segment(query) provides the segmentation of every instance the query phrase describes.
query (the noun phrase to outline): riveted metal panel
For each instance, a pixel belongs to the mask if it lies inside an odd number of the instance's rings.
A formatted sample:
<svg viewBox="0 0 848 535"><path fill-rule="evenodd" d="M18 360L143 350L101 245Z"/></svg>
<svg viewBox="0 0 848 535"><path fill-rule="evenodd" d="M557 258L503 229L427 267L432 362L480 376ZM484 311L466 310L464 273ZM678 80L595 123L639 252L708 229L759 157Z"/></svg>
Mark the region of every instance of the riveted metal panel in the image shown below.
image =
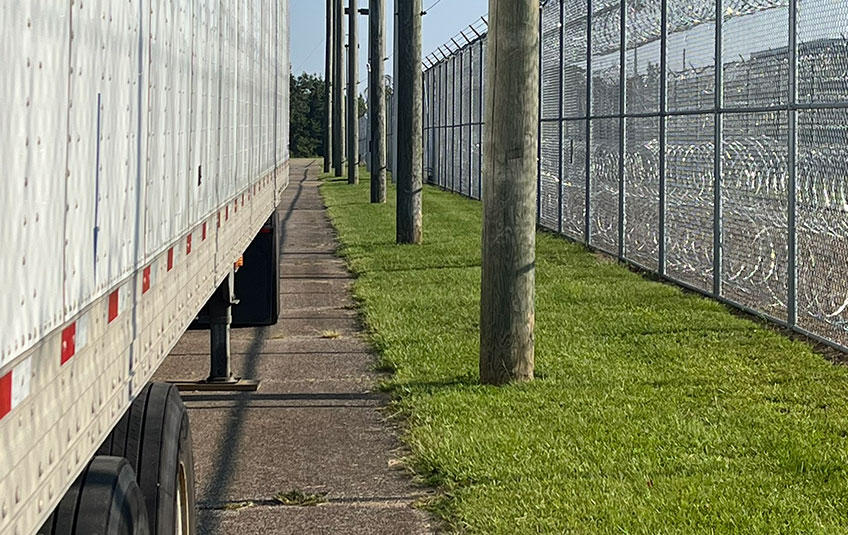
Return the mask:
<svg viewBox="0 0 848 535"><path fill-rule="evenodd" d="M0 303L0 322L3 326L3 336L0 342L0 367L10 363L15 356L34 346L42 336L60 324L65 318L62 288L63 274L62 265L63 235L56 230L63 228L67 141L67 99L70 27L68 3L23 2L4 0L0 2L0 47L3 51L0 61L0 164L2 171L0 178L0 248L4 256L0 266L0 287L4 296Z"/></svg>
<svg viewBox="0 0 848 535"><path fill-rule="evenodd" d="M250 79L251 83L251 107L250 130L251 134L250 141L250 164L248 168L248 173L246 187L260 171L262 136L261 137L262 113L261 103L262 99L262 31L261 27L263 18L262 7L262 0L250 0L251 6L251 23L250 27L251 51Z"/></svg>
<svg viewBox="0 0 848 535"><path fill-rule="evenodd" d="M70 91L68 105L67 204L64 256L66 310L69 315L75 314L108 288L131 273L135 266L135 249L137 145L137 107L138 78L136 70L138 50L138 1L115 3L108 0L92 0L72 4L73 34L70 58Z"/></svg>
<svg viewBox="0 0 848 535"><path fill-rule="evenodd" d="M178 111L178 81L176 77L180 55L178 48L175 0L164 0L150 7L147 21L148 45L150 64L160 66L147 72L145 94L150 104L144 117L146 125L148 146L145 155L145 245L143 249L146 254L153 254L161 250L168 241L171 230L169 212L172 198L168 190L168 184L176 175L175 161L178 133L175 118Z"/></svg>
<svg viewBox="0 0 848 535"><path fill-rule="evenodd" d="M252 91L251 77L252 73L252 56L253 44L249 33L252 27L252 16L250 3L246 1L243 6L239 8L238 18L240 26L238 40L239 52L237 61L238 77L238 95L239 103L237 113L238 129L236 139L239 148L237 160L238 170L236 185L236 189L239 190L247 186L250 169L250 153L251 131L250 126Z"/></svg>
<svg viewBox="0 0 848 535"><path fill-rule="evenodd" d="M212 14L209 2L193 2L191 6L191 38L189 114L189 152L188 159L185 163L186 167L187 220L188 225L194 225L205 211L205 198L206 190L203 179L203 168L209 168L208 131L210 119L208 112L209 104L209 95L211 87L210 72L212 58L212 43L209 38L209 33L212 28Z"/></svg>
<svg viewBox="0 0 848 535"><path fill-rule="evenodd" d="M220 162L220 170L216 177L216 186L218 201L218 205L235 194L237 169L236 164L238 155L236 146L237 132L237 118L238 80L237 71L239 48L239 3L228 3L221 4L222 56L219 71L221 90L221 99L219 105L220 124L218 157Z"/></svg>

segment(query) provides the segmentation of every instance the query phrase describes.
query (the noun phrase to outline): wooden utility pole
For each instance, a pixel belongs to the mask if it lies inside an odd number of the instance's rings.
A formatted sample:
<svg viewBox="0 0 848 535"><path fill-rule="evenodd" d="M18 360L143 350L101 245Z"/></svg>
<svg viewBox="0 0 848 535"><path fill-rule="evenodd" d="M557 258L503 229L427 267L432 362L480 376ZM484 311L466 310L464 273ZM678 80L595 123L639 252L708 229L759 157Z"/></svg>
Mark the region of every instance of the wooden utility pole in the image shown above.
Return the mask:
<svg viewBox="0 0 848 535"><path fill-rule="evenodd" d="M399 13L398 21L399 27L398 72L397 89L398 121L396 134L398 141L396 174L397 178L397 242L407 244L419 244L422 238L422 178L423 170L422 103L423 85L421 63L422 37L422 0L397 0Z"/></svg>
<svg viewBox="0 0 848 535"><path fill-rule="evenodd" d="M325 107L325 123L323 143L324 149L324 173L329 173L333 162L332 158L333 154L332 146L333 142L333 73L334 24L333 22L334 12L334 0L326 0L326 39L325 62L325 95L324 99Z"/></svg>
<svg viewBox="0 0 848 535"><path fill-rule="evenodd" d="M348 166L348 184L359 184L359 148L358 93L358 64L359 60L358 47L358 11L357 0L349 0L348 68L347 110L348 142L347 152Z"/></svg>
<svg viewBox="0 0 848 535"><path fill-rule="evenodd" d="M480 375L482 383L498 385L532 380L534 373L536 180L539 106L538 100L539 68L539 0L488 0L490 14L485 86L485 133L483 173L483 233L480 338Z"/></svg>
<svg viewBox="0 0 848 535"><path fill-rule="evenodd" d="M399 39L398 35L399 29L399 0L394 0L393 27L393 49L395 52L393 55L393 68L392 72L393 88L392 108L387 112L392 116L390 117L392 134L391 147L391 157L392 183L397 184L397 174L398 164L397 160L398 152L398 137L397 133L398 117L397 86L400 77L399 68L399 55L397 52L399 49Z"/></svg>
<svg viewBox="0 0 848 535"><path fill-rule="evenodd" d="M369 85L369 114L371 142L371 203L386 203L387 158L386 149L386 112L385 67L386 44L385 33L385 20L386 0L370 0L369 9L369 62L371 67Z"/></svg>
<svg viewBox="0 0 848 535"><path fill-rule="evenodd" d="M344 12L342 0L334 0L333 37L334 50L333 87L334 91L333 100L334 107L333 130L333 164L335 177L340 177L344 175L345 135L345 122L344 85L345 77L344 32L343 28Z"/></svg>

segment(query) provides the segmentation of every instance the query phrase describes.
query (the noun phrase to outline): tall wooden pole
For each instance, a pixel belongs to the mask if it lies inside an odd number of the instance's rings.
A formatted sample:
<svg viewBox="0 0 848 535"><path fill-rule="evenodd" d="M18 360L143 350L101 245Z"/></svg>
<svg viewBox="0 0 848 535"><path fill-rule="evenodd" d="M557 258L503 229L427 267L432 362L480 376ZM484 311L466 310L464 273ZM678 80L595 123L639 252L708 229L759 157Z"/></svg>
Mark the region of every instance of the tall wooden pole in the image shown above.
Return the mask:
<svg viewBox="0 0 848 535"><path fill-rule="evenodd" d="M358 65L359 61L358 46L358 11L357 0L349 0L348 69L347 112L348 137L347 141L348 179L348 184L359 184L359 155L358 86Z"/></svg>
<svg viewBox="0 0 848 535"><path fill-rule="evenodd" d="M385 20L386 0L370 0L369 7L369 52L370 60L369 101L369 113L371 144L371 203L386 203L387 156L386 151L386 103L385 80L385 59L386 53Z"/></svg>
<svg viewBox="0 0 848 535"><path fill-rule="evenodd" d="M334 46L333 91L334 116L333 129L333 164L335 177L340 177L344 175L345 119L344 88L345 84L345 65L343 25L344 17L344 11L342 0L334 0L334 19L333 42Z"/></svg>
<svg viewBox="0 0 848 535"><path fill-rule="evenodd" d="M333 79L334 25L333 21L334 13L334 0L326 0L326 39L325 62L325 95L324 99L325 107L325 123L323 143L324 149L324 154L323 167L324 173L329 173L331 169L333 152L332 148L333 142Z"/></svg>
<svg viewBox="0 0 848 535"><path fill-rule="evenodd" d="M398 33L399 37L397 90L398 122L396 135L398 140L396 177L397 175L397 243L416 244L422 241L422 187L423 163L422 104L423 86L421 62L422 40L422 0L396 0L398 4Z"/></svg>
<svg viewBox="0 0 848 535"><path fill-rule="evenodd" d="M386 165L391 165L392 179L393 184L397 184L397 174L398 164L397 160L398 152L398 136L397 132L398 120L398 108L397 95L398 81L400 77L398 60L399 40L398 34L399 30L399 0L394 0L393 27L393 49L395 52L393 55L393 69L392 73L394 94L392 100L392 105L389 111L390 116L392 136L391 143L391 161Z"/></svg>
<svg viewBox="0 0 848 535"><path fill-rule="evenodd" d="M538 101L539 67L539 0L488 0L490 13L485 94L485 133L483 173L483 233L480 337L480 376L483 383L496 385L533 380L534 370L536 180L539 106Z"/></svg>

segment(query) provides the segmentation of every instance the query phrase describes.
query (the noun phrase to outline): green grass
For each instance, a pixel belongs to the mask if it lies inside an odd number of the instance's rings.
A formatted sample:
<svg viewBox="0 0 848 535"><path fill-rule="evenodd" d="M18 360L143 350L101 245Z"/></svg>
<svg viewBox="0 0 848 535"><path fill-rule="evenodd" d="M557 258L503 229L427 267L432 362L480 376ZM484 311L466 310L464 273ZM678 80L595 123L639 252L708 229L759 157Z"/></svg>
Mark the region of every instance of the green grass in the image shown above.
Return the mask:
<svg viewBox="0 0 848 535"><path fill-rule="evenodd" d="M424 192L424 245L394 245L394 189L389 189L389 205L369 205L367 173L357 187L335 180L324 183L322 191L352 270L359 276L354 289L384 368L395 372L387 383L406 422L404 438L411 448L410 466L428 483L441 487L443 494L428 505L455 531L471 533L688 534L848 533L848 369L832 365L806 345L732 312L721 304L645 278L551 234L537 234L537 381L525 385L496 388L477 385L481 204L428 187Z"/></svg>

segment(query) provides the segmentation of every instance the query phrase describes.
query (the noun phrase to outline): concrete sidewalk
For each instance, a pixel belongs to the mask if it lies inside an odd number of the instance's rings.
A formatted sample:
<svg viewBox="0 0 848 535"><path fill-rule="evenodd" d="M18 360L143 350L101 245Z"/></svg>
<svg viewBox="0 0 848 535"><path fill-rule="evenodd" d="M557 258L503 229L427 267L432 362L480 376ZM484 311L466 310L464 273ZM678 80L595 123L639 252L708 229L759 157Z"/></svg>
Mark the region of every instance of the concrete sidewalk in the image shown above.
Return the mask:
<svg viewBox="0 0 848 535"><path fill-rule="evenodd" d="M379 410L388 400L375 390L374 356L362 337L350 293L351 277L335 252L337 244L318 191L319 161L293 161L290 185L281 203L281 321L271 328L233 330L234 371L238 376L261 380L260 391L250 394L210 393L183 394L189 410L193 436L201 534L422 534L435 532L434 523L410 504L428 494L411 483L408 474L395 466L401 445ZM208 371L208 331L188 331L158 372L157 380L202 379ZM272 497L295 490L326 495L324 504L308 507L279 505Z"/></svg>

